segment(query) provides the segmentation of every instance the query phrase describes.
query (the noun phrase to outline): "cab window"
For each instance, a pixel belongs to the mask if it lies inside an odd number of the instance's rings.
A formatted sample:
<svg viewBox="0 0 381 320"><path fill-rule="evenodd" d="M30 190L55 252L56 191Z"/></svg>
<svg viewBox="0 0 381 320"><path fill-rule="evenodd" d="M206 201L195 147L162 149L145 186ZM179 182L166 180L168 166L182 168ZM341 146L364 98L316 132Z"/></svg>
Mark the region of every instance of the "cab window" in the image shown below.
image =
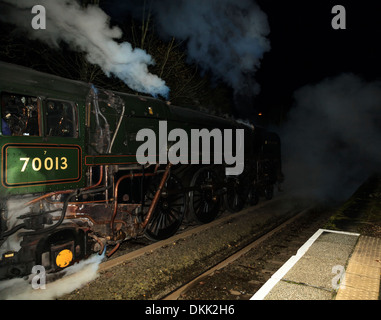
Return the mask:
<svg viewBox="0 0 381 320"><path fill-rule="evenodd" d="M37 97L3 92L1 95L1 129L2 135L17 136L40 136L40 128L39 101Z"/></svg>
<svg viewBox="0 0 381 320"><path fill-rule="evenodd" d="M75 110L74 105L70 102L55 100L47 100L46 105L46 130L45 134L48 136L59 137L77 137Z"/></svg>

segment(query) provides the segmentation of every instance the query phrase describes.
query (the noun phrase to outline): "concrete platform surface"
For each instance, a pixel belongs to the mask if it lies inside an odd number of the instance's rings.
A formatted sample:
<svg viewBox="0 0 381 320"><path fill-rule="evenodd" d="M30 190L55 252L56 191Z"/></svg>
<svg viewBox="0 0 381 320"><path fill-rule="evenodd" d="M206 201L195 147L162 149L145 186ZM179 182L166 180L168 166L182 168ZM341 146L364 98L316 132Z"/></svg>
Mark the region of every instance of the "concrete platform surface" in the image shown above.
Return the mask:
<svg viewBox="0 0 381 320"><path fill-rule="evenodd" d="M360 234L323 229L319 229L298 251L296 255L290 258L265 284L250 300L354 300L379 300L379 295L381 264L381 239L361 236Z"/></svg>

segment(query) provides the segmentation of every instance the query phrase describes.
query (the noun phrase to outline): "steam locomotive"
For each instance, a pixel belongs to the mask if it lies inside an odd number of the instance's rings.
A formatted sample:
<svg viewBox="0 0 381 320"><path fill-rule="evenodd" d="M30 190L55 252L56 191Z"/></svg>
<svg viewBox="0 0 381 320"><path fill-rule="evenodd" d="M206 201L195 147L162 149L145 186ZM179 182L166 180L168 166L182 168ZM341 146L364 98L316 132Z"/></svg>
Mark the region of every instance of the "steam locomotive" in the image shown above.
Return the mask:
<svg viewBox="0 0 381 320"><path fill-rule="evenodd" d="M42 265L48 273L60 270L96 252L101 253L108 249L107 256L113 254L122 241L142 236L155 240L166 239L176 232L185 219L207 223L215 219L222 210L239 211L246 205L255 205L260 195L272 199L274 184L282 180L279 136L260 128L204 113L192 108L183 108L152 98L105 90L86 83L66 79L32 70L28 68L0 62L0 115L1 180L0 187L0 279L29 275L34 265ZM244 171L239 175L226 175L226 163L164 163L160 161L143 163L137 162L137 149L143 144L138 138L139 132L143 127L158 133L160 121L166 121L168 129L180 128L190 134L193 129L231 129L244 131ZM200 149L196 157L201 157L204 149Z"/></svg>

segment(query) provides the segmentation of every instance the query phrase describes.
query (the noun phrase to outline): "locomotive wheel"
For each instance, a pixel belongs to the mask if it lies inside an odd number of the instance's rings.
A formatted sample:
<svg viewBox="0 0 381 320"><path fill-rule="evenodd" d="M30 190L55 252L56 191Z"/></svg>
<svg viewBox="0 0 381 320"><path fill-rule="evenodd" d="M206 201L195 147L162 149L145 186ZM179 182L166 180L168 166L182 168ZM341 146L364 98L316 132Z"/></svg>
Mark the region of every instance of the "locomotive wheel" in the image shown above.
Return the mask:
<svg viewBox="0 0 381 320"><path fill-rule="evenodd" d="M227 177L227 191L224 197L226 209L232 213L237 212L243 209L245 205L249 191L246 184L243 180L236 177Z"/></svg>
<svg viewBox="0 0 381 320"><path fill-rule="evenodd" d="M221 194L218 189L219 180L217 174L210 168L201 168L194 174L190 183L190 187L193 189L189 193L189 208L191 216L201 223L206 223L210 222L216 218L219 213L221 204Z"/></svg>
<svg viewBox="0 0 381 320"><path fill-rule="evenodd" d="M171 174L166 182L152 216L146 228L144 235L151 240L157 241L165 239L176 233L182 222L186 207L186 195L183 191L181 181L172 174ZM152 202L161 179L161 177L155 177L148 188L147 199L145 206L147 212Z"/></svg>

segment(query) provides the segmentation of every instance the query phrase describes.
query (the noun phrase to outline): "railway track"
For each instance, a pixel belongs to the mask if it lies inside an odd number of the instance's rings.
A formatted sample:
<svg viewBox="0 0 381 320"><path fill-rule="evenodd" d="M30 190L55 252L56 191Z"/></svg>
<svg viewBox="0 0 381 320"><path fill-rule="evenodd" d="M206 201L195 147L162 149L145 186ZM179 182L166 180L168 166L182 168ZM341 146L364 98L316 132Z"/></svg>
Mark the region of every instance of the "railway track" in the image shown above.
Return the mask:
<svg viewBox="0 0 381 320"><path fill-rule="evenodd" d="M162 298L164 300L176 300L180 297L182 293L186 292L186 290L210 275L219 270L225 267L231 263L237 260L245 254L254 249L262 243L284 228L288 226L288 225L302 216L307 212L313 208L311 207L302 211L296 215L292 217L273 229L254 241L240 249L236 252L222 261L213 266L192 280L185 284L180 287L168 295Z"/></svg>
<svg viewBox="0 0 381 320"><path fill-rule="evenodd" d="M100 264L99 269L100 276L83 288L63 297L63 299L124 299L128 300L163 299L237 299L250 298L248 294L256 292L250 289L240 289L234 284L222 285L232 280L235 276L246 275L248 270L253 272L256 267L252 262L245 267L242 261L248 252L271 252L268 246L264 249L265 244L280 233L310 214L311 210L305 210L312 205L310 201L291 200L284 197L279 197L271 201L264 202L253 208L249 208L239 213L225 216L208 224L195 227L190 227L169 239L162 241L145 245L144 241L137 244L137 249ZM263 277L259 279L248 278L250 285L264 283L271 275L267 276L269 267L265 267L259 272ZM233 270L237 275L226 275L226 279L216 279L237 263L240 263L239 270ZM215 280L222 283L209 286L209 282ZM264 261L264 256L258 257L258 261Z"/></svg>
<svg viewBox="0 0 381 320"><path fill-rule="evenodd" d="M333 208L309 207L268 232L201 274L164 297L163 300L249 300L266 282L291 256L295 255L298 249L320 228L326 223L334 210Z"/></svg>
<svg viewBox="0 0 381 320"><path fill-rule="evenodd" d="M208 299L204 284L199 289L202 293L200 297L194 296L193 291L204 281L199 279L209 279L211 274L215 277L240 260L252 247L261 247L269 239L308 214L311 210L306 210L312 203L307 201L292 200L280 197L271 201L262 202L256 207L247 209L237 214L227 215L208 224L195 227L190 227L178 234L166 240L146 245L140 242L138 249L102 263L99 267L100 277L68 299L125 299L129 300L142 299L186 299L193 296L197 299ZM228 293L238 291L234 286L227 286L226 290L222 290L223 285L215 285L212 287L221 287L223 297L238 298L234 295ZM96 292L102 288L102 297ZM113 293L104 292L105 287ZM264 275L263 284L266 280L266 269ZM241 291L247 293L252 292L246 289ZM219 291L212 288L213 294ZM247 269L254 268L250 264ZM228 263L226 268L221 267ZM261 251L257 248L256 252Z"/></svg>

